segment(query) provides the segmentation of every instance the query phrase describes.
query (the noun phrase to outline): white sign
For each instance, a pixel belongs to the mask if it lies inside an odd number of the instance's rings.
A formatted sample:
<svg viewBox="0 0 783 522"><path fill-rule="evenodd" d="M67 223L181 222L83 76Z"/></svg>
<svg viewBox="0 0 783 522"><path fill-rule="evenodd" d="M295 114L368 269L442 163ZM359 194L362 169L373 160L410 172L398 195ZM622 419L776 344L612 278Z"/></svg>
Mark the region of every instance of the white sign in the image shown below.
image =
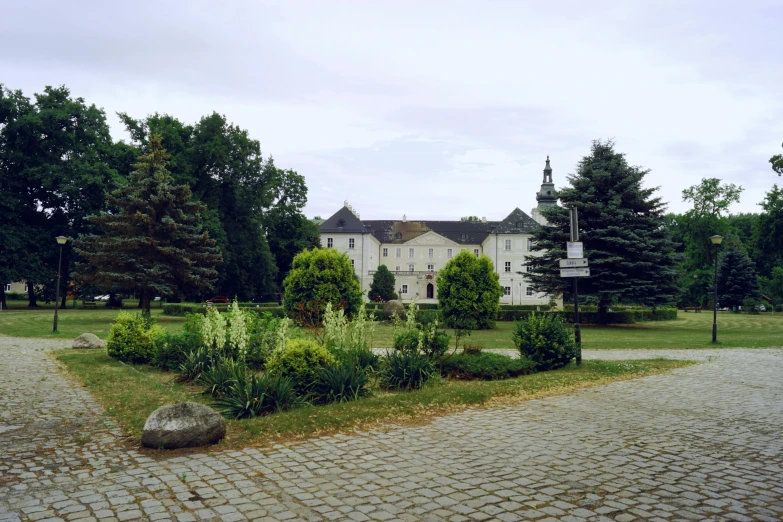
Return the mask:
<svg viewBox="0 0 783 522"><path fill-rule="evenodd" d="M584 267L588 266L588 260L584 258L577 259L563 259L559 260L559 268L573 268Z"/></svg>
<svg viewBox="0 0 783 522"><path fill-rule="evenodd" d="M570 259L578 259L584 257L583 252L583 242L567 242L567 257Z"/></svg>
<svg viewBox="0 0 783 522"><path fill-rule="evenodd" d="M560 277L585 277L590 276L590 268L560 268Z"/></svg>

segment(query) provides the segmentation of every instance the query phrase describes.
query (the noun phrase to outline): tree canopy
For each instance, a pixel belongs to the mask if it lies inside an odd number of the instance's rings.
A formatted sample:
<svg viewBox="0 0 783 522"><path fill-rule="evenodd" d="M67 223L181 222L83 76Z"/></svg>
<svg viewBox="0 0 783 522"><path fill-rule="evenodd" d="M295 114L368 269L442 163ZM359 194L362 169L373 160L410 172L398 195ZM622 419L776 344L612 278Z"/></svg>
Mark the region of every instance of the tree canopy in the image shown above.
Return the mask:
<svg viewBox="0 0 783 522"><path fill-rule="evenodd" d="M721 307L737 307L742 306L744 299L748 297L759 299L761 295L755 270L753 264L745 251L736 245L729 245L719 256L718 261L719 265L717 281L718 291L718 302Z"/></svg>
<svg viewBox="0 0 783 522"><path fill-rule="evenodd" d="M395 292L396 285L394 276L385 265L380 265L373 275L373 279L368 293L368 297L371 301L378 299L385 301L397 299L397 295Z"/></svg>
<svg viewBox="0 0 783 522"><path fill-rule="evenodd" d="M665 228L664 203L658 198L653 196L657 189L643 187L643 180L649 171L628 165L624 155L615 151L613 142L594 141L589 155L579 162L576 174L568 178L570 185L557 192L563 206L551 206L542 212L550 224L534 231L533 250L542 253L526 257L526 261L531 271L525 274L535 290L556 295L566 292L570 283L569 279L559 277L558 260L565 257L566 242L570 239L569 207L578 208L581 240L591 268L591 276L579 279L580 292L597 300L600 313L605 313L614 300L626 301L655 307L675 302L677 294L674 246Z"/></svg>
<svg viewBox="0 0 783 522"><path fill-rule="evenodd" d="M80 279L103 287L142 291L142 309L149 315L152 295L171 296L184 286L192 288L209 288L214 285L217 275L215 266L221 262L220 252L201 225L200 213L204 208L203 204L193 200L188 185L175 185L166 167L168 157L158 136L153 135L149 141L146 153L141 156L127 183L110 194L108 200L111 210L90 216L89 221L99 227L102 234L81 234L74 248L88 262L79 266Z"/></svg>
<svg viewBox="0 0 783 522"><path fill-rule="evenodd" d="M477 257L466 251L462 251L447 262L439 274L437 280L438 298L444 322L448 327L461 330L471 330L488 329L493 328L499 307L499 300L503 291L499 283L499 278L488 256Z"/></svg>

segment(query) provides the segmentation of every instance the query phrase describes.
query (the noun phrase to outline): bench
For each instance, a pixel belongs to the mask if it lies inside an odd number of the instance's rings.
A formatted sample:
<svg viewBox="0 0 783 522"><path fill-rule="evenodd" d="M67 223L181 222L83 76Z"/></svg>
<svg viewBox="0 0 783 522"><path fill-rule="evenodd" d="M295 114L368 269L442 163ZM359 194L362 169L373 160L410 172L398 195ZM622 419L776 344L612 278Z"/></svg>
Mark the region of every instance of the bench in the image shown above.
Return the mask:
<svg viewBox="0 0 783 522"><path fill-rule="evenodd" d="M92 300L83 300L83 308L96 308L96 301Z"/></svg>
<svg viewBox="0 0 783 522"><path fill-rule="evenodd" d="M684 307L684 311L686 312L691 311L695 311L693 312L700 313L701 311L701 307Z"/></svg>

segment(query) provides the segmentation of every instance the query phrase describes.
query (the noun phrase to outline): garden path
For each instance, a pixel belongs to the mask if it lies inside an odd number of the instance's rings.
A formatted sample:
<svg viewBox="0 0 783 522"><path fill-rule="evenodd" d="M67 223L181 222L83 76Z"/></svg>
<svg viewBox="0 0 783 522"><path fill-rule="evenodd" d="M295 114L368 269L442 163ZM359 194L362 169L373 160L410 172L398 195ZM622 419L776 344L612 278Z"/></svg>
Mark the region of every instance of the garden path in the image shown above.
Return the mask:
<svg viewBox="0 0 783 522"><path fill-rule="evenodd" d="M783 520L783 349L736 349L685 351L621 351L584 353L586 357L615 359L664 356L700 359L706 362L667 374L582 390L571 394L494 408L469 410L416 427L387 426L370 432L334 436L264 449L211 452L155 460L125 446L122 435L88 392L69 379L47 351L64 343L0 337L0 521L35 520L377 520L535 520L540 521Z"/></svg>

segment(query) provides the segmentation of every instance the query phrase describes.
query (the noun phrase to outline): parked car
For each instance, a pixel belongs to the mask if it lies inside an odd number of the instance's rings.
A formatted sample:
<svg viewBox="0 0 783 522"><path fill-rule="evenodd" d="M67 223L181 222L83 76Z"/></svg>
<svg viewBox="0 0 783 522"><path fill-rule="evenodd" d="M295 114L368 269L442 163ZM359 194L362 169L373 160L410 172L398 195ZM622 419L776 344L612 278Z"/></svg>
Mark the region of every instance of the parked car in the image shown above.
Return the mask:
<svg viewBox="0 0 783 522"><path fill-rule="evenodd" d="M206 303L211 304L226 304L230 303L230 300L225 296L216 296L212 298L207 300L206 299Z"/></svg>
<svg viewBox="0 0 783 522"><path fill-rule="evenodd" d="M762 304L758 308L760 312L766 312L766 306Z"/></svg>
<svg viewBox="0 0 783 522"><path fill-rule="evenodd" d="M106 294L104 295L99 295L94 297L93 299L96 301L108 301L110 296L108 295L110 294Z"/></svg>

